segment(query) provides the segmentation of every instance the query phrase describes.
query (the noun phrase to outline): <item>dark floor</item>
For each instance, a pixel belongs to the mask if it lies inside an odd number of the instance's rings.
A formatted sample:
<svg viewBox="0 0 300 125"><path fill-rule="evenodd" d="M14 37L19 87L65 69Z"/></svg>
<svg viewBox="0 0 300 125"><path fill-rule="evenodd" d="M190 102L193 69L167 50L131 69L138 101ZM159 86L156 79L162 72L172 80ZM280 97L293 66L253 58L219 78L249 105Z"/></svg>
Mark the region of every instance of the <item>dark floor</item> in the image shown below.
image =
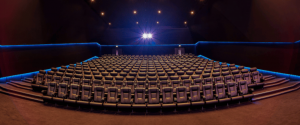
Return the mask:
<svg viewBox="0 0 300 125"><path fill-rule="evenodd" d="M85 124L94 125L98 124L105 125L117 124L119 125L128 124L132 125L137 124L149 124L153 125L162 124L166 125L170 124L174 125L178 124L182 125L186 124L190 125L193 124L197 125L202 124L227 124L234 125L232 124L242 125L246 124L257 125L276 125L291 124L296 125L300 124L300 90L256 102L250 103L245 102L240 105L236 104L231 104L229 109L224 106L219 106L215 111L212 107L203 111L200 110L192 113L181 112L173 113L165 113L161 115L153 113L146 115L143 113L134 113L132 114L128 112L122 113L108 112L110 113L96 112L92 112L85 110L81 110L67 109L63 107L58 107L46 105L42 103L35 102L13 97L0 93L0 125L22 125L26 124L35 125L66 125L70 124L75 125L81 125Z"/></svg>

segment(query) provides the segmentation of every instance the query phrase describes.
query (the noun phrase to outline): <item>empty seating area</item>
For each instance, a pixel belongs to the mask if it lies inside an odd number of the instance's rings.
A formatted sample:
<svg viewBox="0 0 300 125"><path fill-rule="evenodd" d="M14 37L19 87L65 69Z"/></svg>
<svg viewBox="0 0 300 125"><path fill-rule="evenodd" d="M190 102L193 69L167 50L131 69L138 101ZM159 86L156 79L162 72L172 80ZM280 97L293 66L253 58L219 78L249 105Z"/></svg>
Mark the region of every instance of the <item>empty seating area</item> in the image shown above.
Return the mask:
<svg viewBox="0 0 300 125"><path fill-rule="evenodd" d="M221 63L217 61L202 58L189 54L181 55L170 54L166 55L104 55L96 59L85 62L80 62L59 68L51 68L51 71L40 70L33 80L32 88L42 90L44 102L60 102L68 104L74 104L99 107L114 108L128 108L132 109L139 108L166 108L189 107L208 105L214 105L220 103L226 103L236 101L251 99L253 96L253 87L263 86L262 80L262 74L259 73L256 68L246 69L242 66L237 66L234 64Z"/></svg>

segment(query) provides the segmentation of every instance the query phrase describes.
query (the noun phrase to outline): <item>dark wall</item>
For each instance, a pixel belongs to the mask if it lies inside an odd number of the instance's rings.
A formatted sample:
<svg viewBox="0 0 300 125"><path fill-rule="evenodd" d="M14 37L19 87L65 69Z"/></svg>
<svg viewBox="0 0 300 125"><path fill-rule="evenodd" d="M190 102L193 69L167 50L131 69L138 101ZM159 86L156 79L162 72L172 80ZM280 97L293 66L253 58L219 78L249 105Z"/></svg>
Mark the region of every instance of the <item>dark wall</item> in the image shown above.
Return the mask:
<svg viewBox="0 0 300 125"><path fill-rule="evenodd" d="M24 73L35 71L42 69L48 69L52 67L58 67L62 65L74 64L74 63L83 61L94 56L99 56L100 52L98 45L57 45L55 46L47 46L15 47L0 47L0 67L2 76L7 76Z"/></svg>
<svg viewBox="0 0 300 125"><path fill-rule="evenodd" d="M178 45L166 45L162 46L160 45L154 46L148 45L150 46L144 46L135 45L137 46L132 45L134 46L118 46L119 49L122 49L122 54L137 55L153 55L170 54L175 54L175 48L178 48ZM101 54L112 54L112 50L117 47L113 46L107 46L103 45L105 46L101 46ZM181 45L182 48L185 48L185 53L195 53L195 46L193 45Z"/></svg>
<svg viewBox="0 0 300 125"><path fill-rule="evenodd" d="M197 50L197 54L200 54L212 59L219 61L230 63L234 63L238 65L242 65L252 67L256 67L262 69L273 71L300 75L299 69L299 65L300 61L298 57L299 53L299 44L292 44L294 43L286 44L257 44L235 43L200 43L196 45Z"/></svg>

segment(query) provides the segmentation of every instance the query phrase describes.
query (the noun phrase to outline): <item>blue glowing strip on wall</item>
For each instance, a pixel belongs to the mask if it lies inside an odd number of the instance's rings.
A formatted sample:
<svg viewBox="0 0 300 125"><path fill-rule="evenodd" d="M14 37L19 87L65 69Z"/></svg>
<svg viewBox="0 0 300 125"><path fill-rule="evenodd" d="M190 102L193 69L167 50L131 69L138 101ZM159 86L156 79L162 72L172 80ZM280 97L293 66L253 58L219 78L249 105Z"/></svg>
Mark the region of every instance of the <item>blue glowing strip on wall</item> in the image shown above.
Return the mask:
<svg viewBox="0 0 300 125"><path fill-rule="evenodd" d="M9 81L12 80L19 80L32 77L38 73L39 73L39 71L36 71L32 72L26 73L14 75L3 77L0 78L0 83L4 83ZM95 59L99 58L96 56L93 57L88 59L83 62L85 62ZM51 69L45 69L45 71L51 71ZM59 69L60 68L62 67L55 67ZM66 65L67 67L70 65Z"/></svg>
<svg viewBox="0 0 300 125"><path fill-rule="evenodd" d="M198 44L212 44L210 43L217 44L292 44L296 42L238 42L224 41L199 41L195 44L197 45Z"/></svg>
<svg viewBox="0 0 300 125"><path fill-rule="evenodd" d="M100 45L102 46L106 47L105 46L111 47L109 46L113 47L117 46L120 47L133 46L180 46L178 45L185 46L193 46L196 44L157 44L153 45Z"/></svg>
<svg viewBox="0 0 300 125"><path fill-rule="evenodd" d="M96 42L92 42L90 43L69 43L55 44L29 44L25 45L27 44L23 45L0 45L0 47L4 48L17 47L35 47L50 46L62 46L77 45L95 45L100 46L100 44Z"/></svg>
<svg viewBox="0 0 300 125"><path fill-rule="evenodd" d="M299 40L294 43L300 43L300 40Z"/></svg>
<svg viewBox="0 0 300 125"><path fill-rule="evenodd" d="M300 80L300 76L292 74L281 73L279 72L265 70L261 69L257 69L257 71L259 71L261 73L265 74L274 75L279 77L283 77L293 80ZM198 57L211 60L211 59L206 57L202 55L198 55ZM250 69L250 67L243 67L246 69ZM237 65L235 66L239 66L241 65ZM229 65L229 63L226 64Z"/></svg>

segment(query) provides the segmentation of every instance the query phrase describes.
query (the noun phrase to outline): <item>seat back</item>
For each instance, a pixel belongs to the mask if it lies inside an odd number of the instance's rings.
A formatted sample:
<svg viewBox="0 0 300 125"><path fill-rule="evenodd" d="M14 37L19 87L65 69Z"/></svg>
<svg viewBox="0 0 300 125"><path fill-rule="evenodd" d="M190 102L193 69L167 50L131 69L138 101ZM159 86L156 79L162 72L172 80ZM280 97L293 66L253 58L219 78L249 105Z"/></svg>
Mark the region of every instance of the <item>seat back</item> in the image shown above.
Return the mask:
<svg viewBox="0 0 300 125"><path fill-rule="evenodd" d="M248 81L242 80L238 82L239 89L242 94L248 94L248 87L247 82Z"/></svg>
<svg viewBox="0 0 300 125"><path fill-rule="evenodd" d="M210 100L214 99L213 92L213 85L211 84L207 84L203 85L203 95L205 98L205 100Z"/></svg>
<svg viewBox="0 0 300 125"><path fill-rule="evenodd" d="M58 86L59 87L58 90L58 97L61 98L65 98L66 94L67 96L68 88L68 84L66 83L59 83Z"/></svg>
<svg viewBox="0 0 300 125"><path fill-rule="evenodd" d="M149 102L149 104L158 104L160 99L159 98L159 89L156 87L151 87L153 88L149 88L148 90L148 94L149 98L148 96Z"/></svg>
<svg viewBox="0 0 300 125"><path fill-rule="evenodd" d="M243 80L246 80L247 82L247 84L251 84L251 78L250 73L244 73L242 74Z"/></svg>
<svg viewBox="0 0 300 125"><path fill-rule="evenodd" d="M40 73L38 73L37 76L36 80L36 84L40 85L41 84L43 83L44 78L44 74Z"/></svg>
<svg viewBox="0 0 300 125"><path fill-rule="evenodd" d="M215 84L220 83L224 83L223 78L222 76L217 76L219 77L214 77L214 82Z"/></svg>
<svg viewBox="0 0 300 125"><path fill-rule="evenodd" d="M173 103L173 88L171 87L165 87L162 89L163 99L163 103Z"/></svg>
<svg viewBox="0 0 300 125"><path fill-rule="evenodd" d="M83 79L82 82L83 80L82 85L90 85L91 83L91 79Z"/></svg>
<svg viewBox="0 0 300 125"><path fill-rule="evenodd" d="M75 100L79 99L78 98L79 93L80 89L79 91L80 85L76 84L72 84L70 87L70 91L69 98Z"/></svg>
<svg viewBox="0 0 300 125"><path fill-rule="evenodd" d="M259 73L258 71L253 71L251 74L252 78L255 83L259 83L260 82L260 78Z"/></svg>
<svg viewBox="0 0 300 125"><path fill-rule="evenodd" d="M135 97L134 101L135 99L135 104L145 104L145 89L143 88L135 88Z"/></svg>
<svg viewBox="0 0 300 125"><path fill-rule="evenodd" d="M204 78L204 82L205 86L207 84L213 84L213 82L212 77L207 77L209 78Z"/></svg>
<svg viewBox="0 0 300 125"><path fill-rule="evenodd" d="M69 77L63 77L63 79L62 83L66 83L68 85L72 84L71 83L71 78Z"/></svg>
<svg viewBox="0 0 300 125"><path fill-rule="evenodd" d="M56 82L51 82L49 83L48 84L47 95L49 96L53 96L55 93L57 89L57 85Z"/></svg>
<svg viewBox="0 0 300 125"><path fill-rule="evenodd" d="M105 90L103 86L95 86L94 89L94 101L96 102L100 102L104 101L104 94Z"/></svg>
<svg viewBox="0 0 300 125"><path fill-rule="evenodd" d="M199 101L201 100L200 91L200 86L198 85L192 85L194 86L190 86L190 94L191 100L192 102Z"/></svg>
<svg viewBox="0 0 300 125"><path fill-rule="evenodd" d="M121 87L121 103L126 104L132 103L131 102L131 88L127 87L123 87L122 89Z"/></svg>
<svg viewBox="0 0 300 125"><path fill-rule="evenodd" d="M81 83L80 78L73 78L72 80L72 84L76 84L80 85Z"/></svg>
<svg viewBox="0 0 300 125"><path fill-rule="evenodd" d="M233 82L233 76L231 75L226 75L228 76L224 76L224 81L226 85L228 82Z"/></svg>
<svg viewBox="0 0 300 125"><path fill-rule="evenodd" d="M227 83L227 87L228 93L229 93L231 97L238 96L237 87L235 82L229 82Z"/></svg>
<svg viewBox="0 0 300 125"><path fill-rule="evenodd" d="M215 86L216 92L216 96L217 94L219 99L226 98L225 86L224 83L217 83Z"/></svg>
<svg viewBox="0 0 300 125"><path fill-rule="evenodd" d="M146 88L146 81L137 81L136 89L137 88Z"/></svg>
<svg viewBox="0 0 300 125"><path fill-rule="evenodd" d="M88 101L91 97L91 91L92 87L89 85L83 85L82 87L81 100L86 101Z"/></svg>
<svg viewBox="0 0 300 125"><path fill-rule="evenodd" d="M118 90L117 87L108 87L107 102L110 103L116 103L118 98L117 99L118 94Z"/></svg>
<svg viewBox="0 0 300 125"><path fill-rule="evenodd" d="M235 74L234 77L234 81L237 83L242 80L243 80L242 77L242 75L240 74Z"/></svg>
<svg viewBox="0 0 300 125"><path fill-rule="evenodd" d="M180 103L187 102L187 90L185 86L181 86L176 88L177 102Z"/></svg>
<svg viewBox="0 0 300 125"><path fill-rule="evenodd" d="M53 75L51 75L47 74L46 76L44 85L47 86L49 85L47 84L53 81ZM49 70L48 72L50 72Z"/></svg>

